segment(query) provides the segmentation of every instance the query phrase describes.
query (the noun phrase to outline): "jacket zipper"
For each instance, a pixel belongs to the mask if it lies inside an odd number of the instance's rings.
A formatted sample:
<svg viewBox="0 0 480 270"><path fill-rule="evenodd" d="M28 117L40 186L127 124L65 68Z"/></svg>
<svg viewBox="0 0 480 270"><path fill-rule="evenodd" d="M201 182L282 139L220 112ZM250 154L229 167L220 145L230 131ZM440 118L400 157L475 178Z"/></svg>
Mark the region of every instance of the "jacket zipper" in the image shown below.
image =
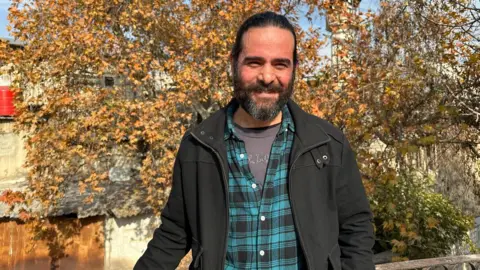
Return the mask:
<svg viewBox="0 0 480 270"><path fill-rule="evenodd" d="M194 138L204 146L210 149L216 156L220 164L221 169L223 178L225 195L226 197L226 204L227 222L226 220L227 228L225 228L224 248L224 254L222 260L222 265L224 269L226 258L227 248L227 244L226 244L228 236L229 211L229 195L227 187L227 177L225 168L224 168L222 159L219 153L212 147L207 144L201 140L195 135L192 133L190 133Z"/></svg>
<svg viewBox="0 0 480 270"><path fill-rule="evenodd" d="M295 157L294 161L291 164L288 175L289 188L290 192L292 189L291 172L294 167L295 162L297 161L299 157L311 150L329 141L330 140L326 140L326 141L321 142L310 147L305 149ZM311 267L310 259L307 253L307 249L305 248L305 244L303 240L301 230L299 229L298 234L300 239L300 243L303 250L305 259L307 264L307 269L313 269L315 268ZM300 228L299 223L296 217L294 203L294 199L292 195L290 201L292 208L292 213L294 218L294 222L297 229L298 228Z"/></svg>

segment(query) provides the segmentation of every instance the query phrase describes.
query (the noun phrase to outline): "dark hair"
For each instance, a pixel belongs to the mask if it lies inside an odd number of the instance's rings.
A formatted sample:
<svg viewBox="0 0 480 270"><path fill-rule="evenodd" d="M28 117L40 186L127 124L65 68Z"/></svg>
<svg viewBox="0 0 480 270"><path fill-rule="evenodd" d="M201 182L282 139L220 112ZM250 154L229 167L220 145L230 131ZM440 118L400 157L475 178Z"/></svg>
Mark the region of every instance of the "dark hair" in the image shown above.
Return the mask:
<svg viewBox="0 0 480 270"><path fill-rule="evenodd" d="M237 32L235 42L232 49L231 54L234 63L236 63L238 59L239 55L242 50L242 40L244 33L248 31L250 28L261 27L274 26L283 29L289 30L292 34L294 38L294 50L293 61L296 65L297 61L297 43L295 31L293 26L285 16L277 14L273 12L268 11L266 12L260 13L253 15L243 22Z"/></svg>

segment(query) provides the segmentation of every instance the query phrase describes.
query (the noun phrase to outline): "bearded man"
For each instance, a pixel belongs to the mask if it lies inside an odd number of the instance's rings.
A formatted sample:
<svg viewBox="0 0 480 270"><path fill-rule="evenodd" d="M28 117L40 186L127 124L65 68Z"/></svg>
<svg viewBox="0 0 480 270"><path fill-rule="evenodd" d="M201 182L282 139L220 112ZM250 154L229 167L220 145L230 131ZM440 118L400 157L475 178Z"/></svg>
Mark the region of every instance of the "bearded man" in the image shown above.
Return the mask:
<svg viewBox="0 0 480 270"><path fill-rule="evenodd" d="M293 25L283 16L268 11L248 18L239 28L231 55L234 91L232 100L226 107L218 111L184 136L175 161L171 194L161 216L162 225L156 230L145 252L138 261L134 269L175 269L187 252L191 249L193 258L190 269L374 269L372 249L374 239L371 221L372 215L352 149L341 131L325 121L305 112L291 100L297 61L296 37Z"/></svg>

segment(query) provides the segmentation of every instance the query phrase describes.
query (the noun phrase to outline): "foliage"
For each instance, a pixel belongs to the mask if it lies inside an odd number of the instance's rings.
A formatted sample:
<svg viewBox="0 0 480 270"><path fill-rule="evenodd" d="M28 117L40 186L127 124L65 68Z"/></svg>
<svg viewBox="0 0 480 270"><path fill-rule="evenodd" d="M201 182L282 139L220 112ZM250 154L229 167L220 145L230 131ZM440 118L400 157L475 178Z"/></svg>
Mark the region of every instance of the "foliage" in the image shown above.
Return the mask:
<svg viewBox="0 0 480 270"><path fill-rule="evenodd" d="M178 143L187 127L205 118L229 100L228 57L235 29L246 16L265 9L292 10L291 18L295 21L293 4L281 5L275 1L268 4L244 1L223 2L193 1L188 5L173 1L41 1L27 2L13 1L9 17L13 25L12 35L27 44L15 57L18 75L13 84L17 94L17 121L19 129L27 132L27 163L30 168L29 181L36 198L40 198L47 209L63 196L68 182L75 181L81 190L91 194L85 202L92 203L95 192L101 192L109 179L109 169L122 159L140 160L136 168L148 193L147 200L157 212L167 196L163 191L170 183L170 170ZM310 31L309 35L299 30L303 60L314 63L317 57L314 53L322 43L318 29ZM96 81L109 73L116 77L117 85L112 88L99 86ZM41 86L41 94L35 93L34 86ZM305 88L305 83L299 83L298 92ZM308 71L313 64L300 69ZM176 84L167 84L170 79Z"/></svg>
<svg viewBox="0 0 480 270"><path fill-rule="evenodd" d="M467 243L469 239L466 233L473 225L473 220L470 216L466 216L439 193L434 193L435 178L431 175L426 175L418 171L413 170L402 172L386 184L380 186L371 198L372 208L375 213L375 222L377 241L382 249L390 249L395 253L410 259L444 256L450 254L453 243Z"/></svg>
<svg viewBox="0 0 480 270"><path fill-rule="evenodd" d="M458 96L471 102L478 94L478 85L473 88L471 82L479 81L476 58L479 42L471 37L476 28L460 29L450 26L461 22L479 23L470 20L470 12L449 2L442 1L442 8L438 8L435 1L392 1L382 3L378 14L351 14L348 8L339 3L326 8L332 22L332 32L339 37L332 42L338 58L332 59L337 68L325 67L318 78L319 84L315 101L312 105L314 112L343 128L357 152L357 157L372 204L377 226L376 234L379 243L384 243L383 248L390 248L404 258L421 258L446 254L452 245L465 240L473 219L462 212L441 194L437 194L424 179L412 177L412 169L426 173L445 176L440 167L446 165L435 155L424 154L429 147L436 146L440 149L454 146L459 149L457 155L469 155L470 167L474 164L478 154L473 147L479 143L478 121L473 112L466 114L467 103L460 104ZM450 182L471 190L472 183L450 174ZM430 163L425 169L419 165L426 159ZM431 18L443 20L444 24L438 23ZM477 193L473 203L480 198ZM423 158L416 158L423 153Z"/></svg>
<svg viewBox="0 0 480 270"><path fill-rule="evenodd" d="M319 1L219 1L101 0L95 1L13 0L9 14L12 35L26 44L23 50L9 51L4 43L0 49L0 61L14 63L12 87L16 94L16 127L27 134L26 140L29 192L23 197L28 205L39 199L46 211L54 209L73 182L87 196L85 204L93 203L97 194L101 194L111 180L110 169L128 162L140 187L148 192L145 199L157 214L163 207L171 180L170 174L177 147L184 132L227 103L231 96L229 54L237 27L249 15L266 9L284 13L295 25L298 32L300 64L296 72L295 99L304 109L330 121L344 130L354 147L376 218L377 237L404 256L414 258L443 254L445 248L462 238L471 224L467 218L439 194L435 194L423 178L413 177L411 156L430 145L461 145L466 152L479 142L479 123L475 104L478 93L478 19L470 13L477 8L466 1L443 1L399 0L382 3L379 13L353 13L341 0ZM299 25L300 18L305 17L311 21L319 14L327 15L333 35L334 56L330 59L320 56L319 51L327 43L320 28L312 23L308 29ZM115 84L112 88L101 83L104 76L114 77ZM442 251L421 250L416 247L429 247L439 244ZM37 224L43 219L33 216ZM387 208L396 204L397 211Z"/></svg>

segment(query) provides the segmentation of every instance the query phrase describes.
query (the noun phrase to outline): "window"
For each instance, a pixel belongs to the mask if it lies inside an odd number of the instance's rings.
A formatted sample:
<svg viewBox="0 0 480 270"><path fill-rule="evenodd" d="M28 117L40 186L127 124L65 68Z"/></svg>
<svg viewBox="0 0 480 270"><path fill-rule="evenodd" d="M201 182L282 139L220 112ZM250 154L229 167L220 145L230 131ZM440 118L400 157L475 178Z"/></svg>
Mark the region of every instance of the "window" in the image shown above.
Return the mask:
<svg viewBox="0 0 480 270"><path fill-rule="evenodd" d="M113 87L115 83L115 81L113 77L109 76L105 76L104 79L104 86L107 87Z"/></svg>

